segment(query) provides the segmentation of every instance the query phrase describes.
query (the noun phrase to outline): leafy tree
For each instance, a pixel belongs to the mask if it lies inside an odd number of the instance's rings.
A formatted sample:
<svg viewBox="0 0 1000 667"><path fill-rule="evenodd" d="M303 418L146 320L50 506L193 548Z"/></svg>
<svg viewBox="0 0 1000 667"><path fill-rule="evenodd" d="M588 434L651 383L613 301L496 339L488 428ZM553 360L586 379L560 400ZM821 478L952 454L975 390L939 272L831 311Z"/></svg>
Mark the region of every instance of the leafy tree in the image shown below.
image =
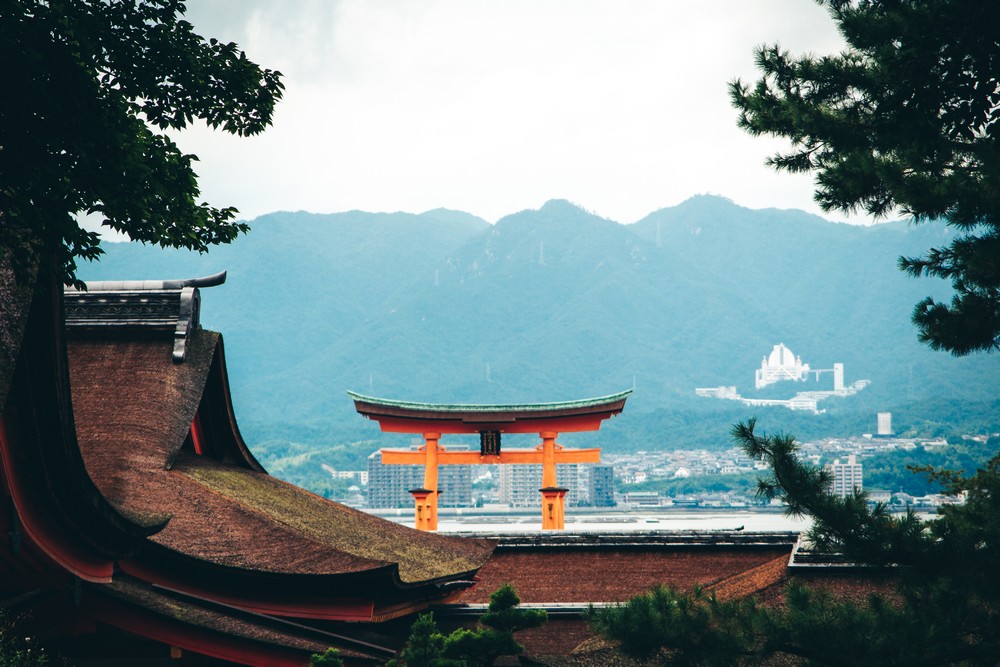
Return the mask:
<svg viewBox="0 0 1000 667"><path fill-rule="evenodd" d="M926 298L916 305L913 316L921 341L959 355L1000 346L1000 144L1000 11L1000 4L975 0L818 0L827 6L849 46L837 55L793 57L777 45L758 47L755 58L763 77L751 86L739 80L730 83L731 100L739 112L739 125L753 135L768 134L790 139L792 150L769 158L768 164L779 170L816 173L816 199L824 210L864 210L878 217L898 210L919 222L942 217L958 231L949 245L930 249L924 257L899 259L900 268L914 276L927 275L950 279L955 291L949 305Z"/></svg>
<svg viewBox="0 0 1000 667"><path fill-rule="evenodd" d="M280 73L258 67L234 44L200 37L182 17L186 7L181 0L135 0L127 3L102 0L0 0L0 60L3 64L0 108L0 248L19 262L43 250L58 253L65 281L73 281L78 258L93 260L101 254L98 234L84 230L77 222L77 213L100 215L103 224L140 242L205 251L211 244L228 243L249 227L233 221L237 209L198 203L199 190L193 166L196 156L183 154L164 131L184 129L197 118L214 128L240 135L256 135L271 123L273 108L282 95Z"/></svg>
<svg viewBox="0 0 1000 667"><path fill-rule="evenodd" d="M410 634L405 645L397 657L387 663L387 667L461 667L461 662L448 659L442 657L445 639L444 635L439 631L431 612L420 615L411 628Z"/></svg>
<svg viewBox="0 0 1000 667"><path fill-rule="evenodd" d="M339 651L332 647L320 654L312 654L310 661L310 667L343 667L344 664Z"/></svg>
<svg viewBox="0 0 1000 667"><path fill-rule="evenodd" d="M759 482L759 494L765 498L785 498L790 514L810 514L815 521L807 539L818 549L843 553L852 561L870 565L869 577L892 577L892 594L874 594L862 605L794 584L786 590L784 607L760 607L752 600L721 601L696 589L692 595L662 588L614 608L591 611L591 624L603 635L620 643L624 653L644 659L656 658L666 664L757 664L778 656L795 656L811 664L906 665L995 664L1000 651L1000 530L1000 454L973 475L945 471L932 474L949 492L967 494L966 504L941 508L938 519L925 521L910 513L894 517L881 504L871 508L862 492L844 499L827 494L828 475L804 464L796 457L797 445L790 435L758 435L754 419L734 426L734 438L749 456L769 464L773 475Z"/></svg>
<svg viewBox="0 0 1000 667"><path fill-rule="evenodd" d="M717 665L731 665L741 658L746 659L759 654L759 627L762 613L752 601L721 601L697 587L690 595L671 587L658 587L648 593L633 598L621 606L599 609L591 607L587 614L591 626L603 636L619 641L623 653L629 657L645 661L657 658L666 663Z"/></svg>
<svg viewBox="0 0 1000 667"><path fill-rule="evenodd" d="M501 655L515 655L523 652L523 646L516 641L513 636L516 631L540 626L545 623L547 615L543 610L527 610L519 608L520 599L512 585L508 583L503 585L491 594L488 610L479 620L479 627L473 629L461 628L455 631L445 639L444 652L445 656L465 661L462 664L489 666Z"/></svg>
<svg viewBox="0 0 1000 667"><path fill-rule="evenodd" d="M444 667L489 666L501 655L515 655L523 652L523 647L513 637L515 632L544 624L547 616L544 611L519 609L520 599L512 585L504 584L490 595L488 611L482 615L476 628L460 628L445 636L439 632L431 614L421 615L411 628L411 633L404 647L397 658L389 662L387 667Z"/></svg>

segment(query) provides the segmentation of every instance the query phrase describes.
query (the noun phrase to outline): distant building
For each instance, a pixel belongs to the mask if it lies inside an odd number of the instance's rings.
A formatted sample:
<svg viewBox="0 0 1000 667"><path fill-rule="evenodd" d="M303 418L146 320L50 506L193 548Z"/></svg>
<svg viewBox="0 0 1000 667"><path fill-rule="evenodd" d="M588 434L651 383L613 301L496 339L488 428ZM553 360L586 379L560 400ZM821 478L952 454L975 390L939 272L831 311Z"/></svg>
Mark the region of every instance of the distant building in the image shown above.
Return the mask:
<svg viewBox="0 0 1000 667"><path fill-rule="evenodd" d="M734 400L741 398L735 386L718 386L720 387L696 388L695 391L696 395L705 397Z"/></svg>
<svg viewBox="0 0 1000 667"><path fill-rule="evenodd" d="M589 467L589 477L588 481L589 493L589 504L595 507L611 507L615 505L614 492L615 492L614 477L614 467L610 464L598 464Z"/></svg>
<svg viewBox="0 0 1000 667"><path fill-rule="evenodd" d="M762 359L760 368L755 371L755 386L758 390L779 382L789 380L804 382L808 379L810 374L815 374L817 384L821 374L832 373L833 385L831 389L800 391L789 399L773 398L750 398L741 396L735 386L701 387L695 389L695 394L704 397L729 400L736 400L748 406L781 406L789 409L819 413L819 402L834 396L844 397L853 395L867 387L870 381L866 379L854 381L850 386L845 384L843 362L835 362L832 368L816 369L805 363L782 343L774 346L769 356Z"/></svg>
<svg viewBox="0 0 1000 667"><path fill-rule="evenodd" d="M863 466L856 461L856 456L851 454L846 463L841 463L839 459L830 464L826 464L824 468L832 473L832 478L829 489L832 494L841 497L847 497L857 491L863 491Z"/></svg>
<svg viewBox="0 0 1000 667"><path fill-rule="evenodd" d="M768 357L762 359L761 368L756 371L755 378L755 387L759 389L780 381L788 380L805 381L810 370L809 365L802 362L800 357L796 357L782 342L773 347L772 351Z"/></svg>
<svg viewBox="0 0 1000 667"><path fill-rule="evenodd" d="M881 489L872 489L867 492L869 502L873 504L878 503L889 504L892 499L892 494L889 490Z"/></svg>
<svg viewBox="0 0 1000 667"><path fill-rule="evenodd" d="M326 464L321 464L321 467L335 479L349 480L363 486L367 484L368 478L368 471L362 471L338 470Z"/></svg>
<svg viewBox="0 0 1000 667"><path fill-rule="evenodd" d="M649 491L632 491L624 493L622 501L624 505L635 507L658 507L662 505L663 501L657 492Z"/></svg>
<svg viewBox="0 0 1000 667"><path fill-rule="evenodd" d="M540 464L499 465L499 499L502 504L522 508L533 508L542 506L539 491L541 487L542 468ZM556 464L557 485L567 489L565 506L570 507L579 505L581 500L580 484L582 464Z"/></svg>
<svg viewBox="0 0 1000 667"><path fill-rule="evenodd" d="M877 415L877 435L882 436L889 436L893 434L892 425L892 417L891 412L879 412Z"/></svg>
<svg viewBox="0 0 1000 667"><path fill-rule="evenodd" d="M424 486L424 467L420 465L386 465L382 463L381 452L377 451L369 456L367 476L368 480L366 504L368 508L412 508L414 501L409 491ZM473 503L472 498L472 470L470 466L460 465L445 465L439 467L439 507L471 507ZM454 449L467 449L467 447L448 446ZM536 487L534 495L538 495Z"/></svg>

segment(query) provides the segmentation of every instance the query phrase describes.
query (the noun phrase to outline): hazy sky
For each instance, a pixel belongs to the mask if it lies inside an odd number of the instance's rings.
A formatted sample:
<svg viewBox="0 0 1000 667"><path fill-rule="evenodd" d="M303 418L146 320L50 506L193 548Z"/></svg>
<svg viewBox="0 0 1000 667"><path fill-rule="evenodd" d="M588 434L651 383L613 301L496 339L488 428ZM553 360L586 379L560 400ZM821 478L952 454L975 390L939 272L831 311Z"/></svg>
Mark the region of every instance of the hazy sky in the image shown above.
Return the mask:
<svg viewBox="0 0 1000 667"><path fill-rule="evenodd" d="M725 85L735 77L754 78L753 46L776 41L793 53L838 51L844 45L825 9L810 0L618 0L610 1L340 0L190 0L188 18L200 34L237 42L256 63L284 72L285 95L276 112L274 126L256 138L236 138L198 126L176 137L183 150L197 154L203 195L213 205L235 205L245 219L276 210L341 211L352 209L419 212L438 207L465 210L491 221L554 198L566 198L602 216L627 223L700 193L721 194L747 207L799 208L818 213L809 177L775 173L762 164L783 142L750 136L737 129Z"/></svg>

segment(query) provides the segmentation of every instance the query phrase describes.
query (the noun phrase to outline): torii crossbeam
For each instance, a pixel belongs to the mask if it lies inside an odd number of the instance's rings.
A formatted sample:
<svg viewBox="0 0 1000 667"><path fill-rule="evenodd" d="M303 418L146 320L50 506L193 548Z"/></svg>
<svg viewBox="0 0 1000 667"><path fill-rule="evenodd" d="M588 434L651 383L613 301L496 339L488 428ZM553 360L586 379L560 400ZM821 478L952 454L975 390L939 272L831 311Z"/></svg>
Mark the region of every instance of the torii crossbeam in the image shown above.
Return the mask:
<svg viewBox="0 0 1000 667"><path fill-rule="evenodd" d="M377 398L349 392L359 413L378 422L382 431L422 434L426 443L417 450L381 450L383 464L422 464L425 468L423 488L410 490L415 499L415 523L418 530L436 530L438 521L438 466L450 464L541 464L543 472L541 489L543 529L564 529L564 506L567 489L557 486L556 463L595 463L600 461L600 448L568 449L555 442L559 432L599 430L602 421L620 413L631 390L618 393L603 397L556 403L491 405L418 403ZM444 434L480 434L480 451L450 451L439 445L440 437ZM543 441L533 449L517 449L501 451L501 433L538 433Z"/></svg>

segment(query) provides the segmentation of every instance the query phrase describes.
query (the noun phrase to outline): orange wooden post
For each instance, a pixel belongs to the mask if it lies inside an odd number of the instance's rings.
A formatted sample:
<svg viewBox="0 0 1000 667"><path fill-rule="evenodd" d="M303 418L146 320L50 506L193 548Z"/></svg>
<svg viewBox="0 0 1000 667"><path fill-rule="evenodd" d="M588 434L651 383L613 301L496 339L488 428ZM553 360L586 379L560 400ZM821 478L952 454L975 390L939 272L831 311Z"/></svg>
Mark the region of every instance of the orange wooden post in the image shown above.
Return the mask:
<svg viewBox="0 0 1000 667"><path fill-rule="evenodd" d="M542 495L542 530L564 530L565 516L564 506L567 489L558 487L557 483L556 462L556 448L563 448L554 441L558 434L554 431L546 431L539 433L543 443L539 446L542 451L542 487L540 491Z"/></svg>
<svg viewBox="0 0 1000 667"><path fill-rule="evenodd" d="M416 530L431 531L436 530L437 526L436 497L436 492L427 489L421 488L419 489L413 489L409 491L413 496L415 500L415 526Z"/></svg>
<svg viewBox="0 0 1000 667"><path fill-rule="evenodd" d="M419 530L436 531L438 527L438 455L441 450L439 443L441 433L428 432L423 434L425 440L424 451L425 455L424 470L424 485L422 489L416 489L409 491L415 497L415 527Z"/></svg>
<svg viewBox="0 0 1000 667"><path fill-rule="evenodd" d="M554 442L559 433L552 431L546 431L539 434L543 441L540 447L542 450L542 463L543 467L542 476L542 487L557 487L556 462L556 448L560 447Z"/></svg>

